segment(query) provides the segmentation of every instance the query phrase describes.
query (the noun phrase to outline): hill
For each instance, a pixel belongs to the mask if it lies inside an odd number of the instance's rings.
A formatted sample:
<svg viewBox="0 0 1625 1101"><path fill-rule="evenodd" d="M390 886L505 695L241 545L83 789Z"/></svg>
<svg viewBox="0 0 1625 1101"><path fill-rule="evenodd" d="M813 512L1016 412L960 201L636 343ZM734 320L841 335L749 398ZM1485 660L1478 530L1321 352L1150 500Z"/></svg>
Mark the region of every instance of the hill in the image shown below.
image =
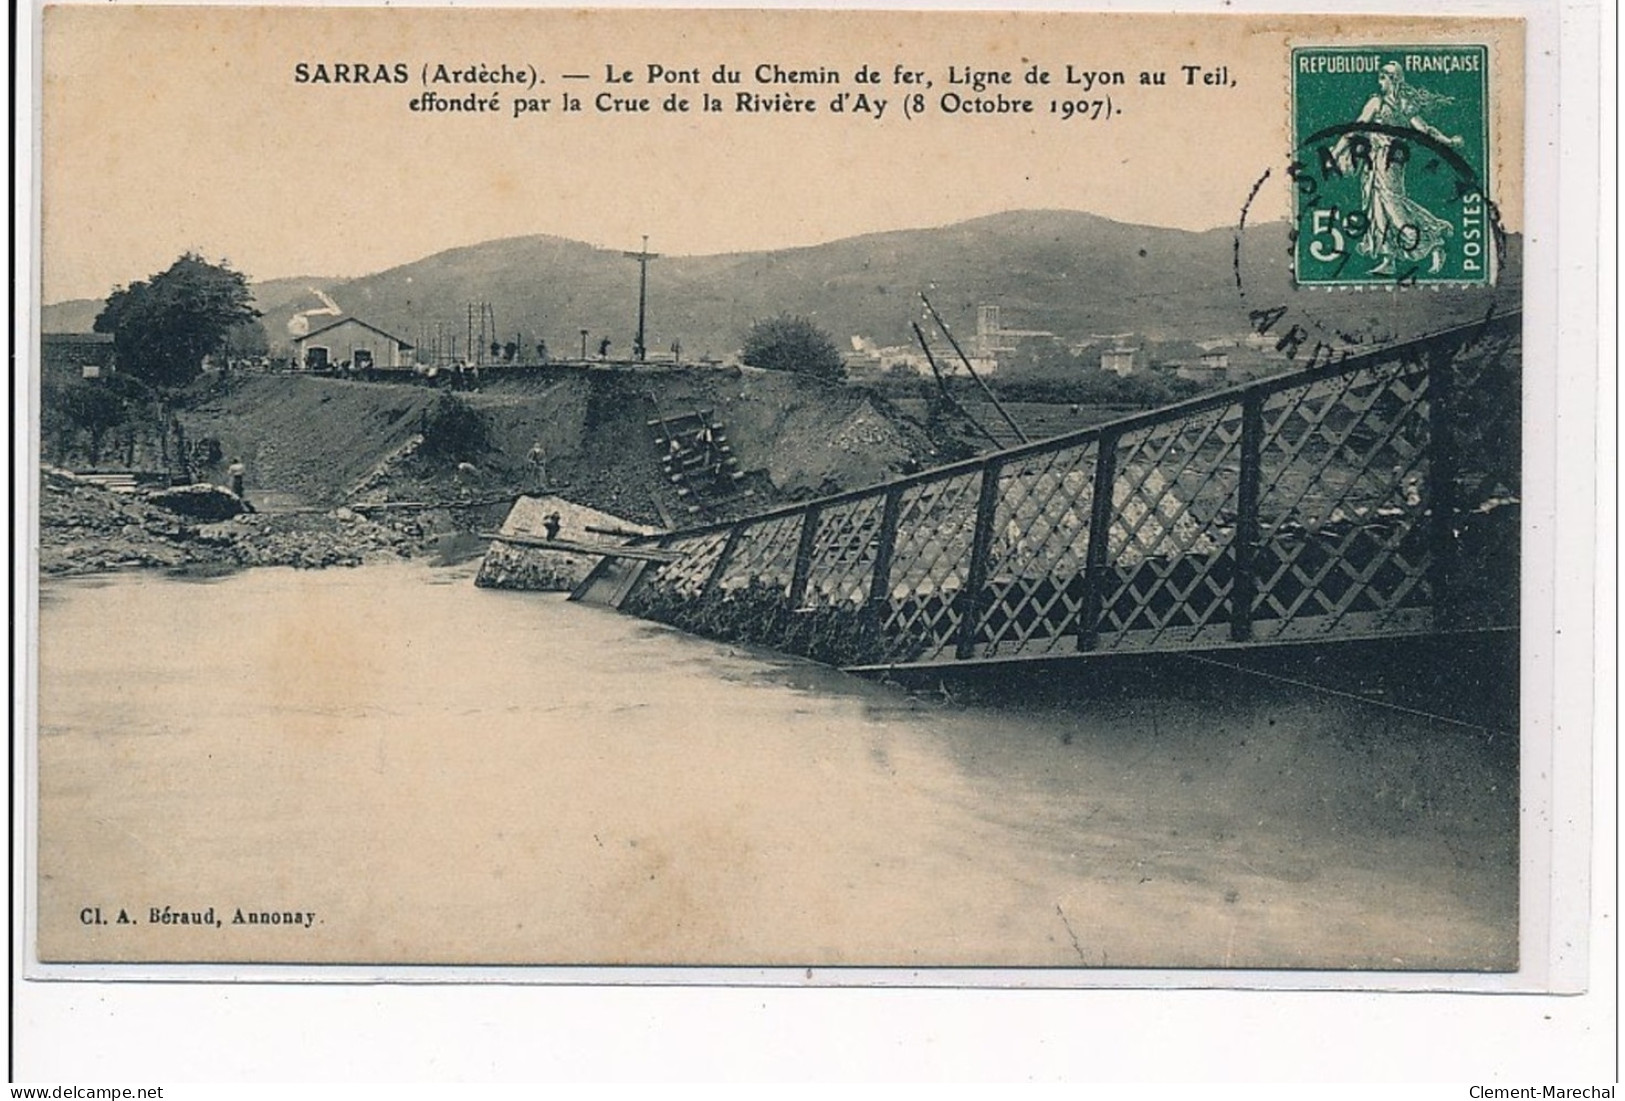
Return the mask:
<svg viewBox="0 0 1625 1101"><path fill-rule="evenodd" d="M961 338L974 333L978 305L997 304L1009 328L1050 331L1071 342L1101 333L1137 332L1156 340L1203 340L1247 331L1246 307L1236 293L1234 233L1228 228L1197 232L1124 224L1079 211L1012 211L943 227L871 234L798 249L653 259L648 268L647 344L652 354L680 341L685 359L733 354L752 321L784 312L808 315L842 342L857 334L883 345L910 344L923 289ZM286 279L254 285L273 344L286 340L288 318L323 304L308 288L329 292L345 312L422 345L438 326L464 346L471 303L490 303L503 342L518 336L527 352L542 338L554 356L579 355L583 329L593 347L607 335L612 355L629 356L638 317L638 266L623 253L553 236L527 236L451 249L399 267L349 281ZM1411 335L1470 320L1484 311L1484 295L1441 290L1412 294L1317 294L1312 301L1319 316L1350 331ZM1247 247L1262 281L1284 286L1288 227L1278 222L1248 230ZM1514 237L1500 299L1516 301L1521 247Z"/></svg>
<svg viewBox="0 0 1625 1101"><path fill-rule="evenodd" d="M1198 340L1245 333L1248 321L1234 282L1235 235L1227 228L1198 233L1124 224L1080 212L1020 210L944 227L865 235L794 250L656 258L648 267L647 344L653 353L680 341L686 358L734 353L752 321L784 312L810 316L843 343L858 334L884 345L909 344L923 289L960 337L974 333L977 305L998 304L1007 327L1048 331L1075 342L1092 334L1134 331L1159 340ZM579 355L582 328L592 344L608 335L614 355L629 355L637 322L638 265L622 253L556 237L536 236L499 240L443 252L410 264L327 288L344 310L418 343L438 322L463 345L470 303L490 302L504 342L519 334L525 348L544 338L554 355ZM1314 307L1330 321L1362 332L1377 328L1410 335L1469 320L1483 311L1483 295L1442 290L1421 295L1319 295ZM1268 278L1284 282L1287 227L1279 223L1251 229L1248 243ZM319 305L313 296L265 318L274 341L294 311ZM1506 291L1516 298L1518 241L1512 240Z"/></svg>

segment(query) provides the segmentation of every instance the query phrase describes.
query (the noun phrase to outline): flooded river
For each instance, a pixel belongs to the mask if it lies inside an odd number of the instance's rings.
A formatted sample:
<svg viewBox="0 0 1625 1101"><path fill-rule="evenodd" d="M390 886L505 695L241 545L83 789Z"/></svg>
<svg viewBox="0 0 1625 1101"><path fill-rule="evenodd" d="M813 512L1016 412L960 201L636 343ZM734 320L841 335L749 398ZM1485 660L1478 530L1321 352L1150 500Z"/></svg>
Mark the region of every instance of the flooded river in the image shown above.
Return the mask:
<svg viewBox="0 0 1625 1101"><path fill-rule="evenodd" d="M911 691L697 638L562 598L474 589L471 566L400 565L317 572L265 569L198 581L143 574L45 584L40 610L39 923L42 958L364 962L1120 967L1508 968L1516 964L1516 773L1480 732L1255 679L1218 692L1208 680L1169 677L1079 699L939 686Z"/></svg>

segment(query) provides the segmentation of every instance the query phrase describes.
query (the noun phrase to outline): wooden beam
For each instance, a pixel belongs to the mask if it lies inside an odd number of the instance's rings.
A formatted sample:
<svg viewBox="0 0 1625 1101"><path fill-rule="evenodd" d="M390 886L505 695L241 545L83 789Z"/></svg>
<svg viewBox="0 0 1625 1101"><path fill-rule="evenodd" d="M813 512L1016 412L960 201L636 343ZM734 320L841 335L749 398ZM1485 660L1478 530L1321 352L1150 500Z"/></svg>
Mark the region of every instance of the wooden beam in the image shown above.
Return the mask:
<svg viewBox="0 0 1625 1101"><path fill-rule="evenodd" d="M589 544L563 540L550 540L538 537L497 532L479 532L479 538L530 548L568 553L661 562L676 562L686 557L684 552L645 546L628 546L605 544Z"/></svg>

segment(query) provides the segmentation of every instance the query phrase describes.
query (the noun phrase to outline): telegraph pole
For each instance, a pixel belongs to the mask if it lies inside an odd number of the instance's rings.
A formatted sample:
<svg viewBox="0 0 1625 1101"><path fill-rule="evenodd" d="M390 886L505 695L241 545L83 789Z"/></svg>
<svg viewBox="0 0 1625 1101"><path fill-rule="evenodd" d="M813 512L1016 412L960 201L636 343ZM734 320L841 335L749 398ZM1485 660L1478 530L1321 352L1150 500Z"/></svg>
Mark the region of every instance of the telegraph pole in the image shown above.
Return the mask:
<svg viewBox="0 0 1625 1101"><path fill-rule="evenodd" d="M642 235L643 246L639 252L623 252L624 256L638 260L640 264L638 319L637 331L634 346L634 358L640 362L644 361L646 357L645 330L647 264L650 259L658 258L659 254L650 253L647 249L648 235Z"/></svg>

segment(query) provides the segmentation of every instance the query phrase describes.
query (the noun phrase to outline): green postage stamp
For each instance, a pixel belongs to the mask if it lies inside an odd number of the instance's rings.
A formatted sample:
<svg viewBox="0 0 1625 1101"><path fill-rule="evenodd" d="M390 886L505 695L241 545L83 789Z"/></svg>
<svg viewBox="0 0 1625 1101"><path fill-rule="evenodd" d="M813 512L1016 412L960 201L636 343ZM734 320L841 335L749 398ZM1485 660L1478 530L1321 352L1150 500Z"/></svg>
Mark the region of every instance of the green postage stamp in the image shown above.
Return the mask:
<svg viewBox="0 0 1625 1101"><path fill-rule="evenodd" d="M1482 45L1383 46L1363 47L1298 47L1292 53L1293 176L1296 196L1294 252L1296 283L1306 286L1446 284L1484 285L1493 282L1496 263L1493 214L1489 201L1488 50Z"/></svg>

